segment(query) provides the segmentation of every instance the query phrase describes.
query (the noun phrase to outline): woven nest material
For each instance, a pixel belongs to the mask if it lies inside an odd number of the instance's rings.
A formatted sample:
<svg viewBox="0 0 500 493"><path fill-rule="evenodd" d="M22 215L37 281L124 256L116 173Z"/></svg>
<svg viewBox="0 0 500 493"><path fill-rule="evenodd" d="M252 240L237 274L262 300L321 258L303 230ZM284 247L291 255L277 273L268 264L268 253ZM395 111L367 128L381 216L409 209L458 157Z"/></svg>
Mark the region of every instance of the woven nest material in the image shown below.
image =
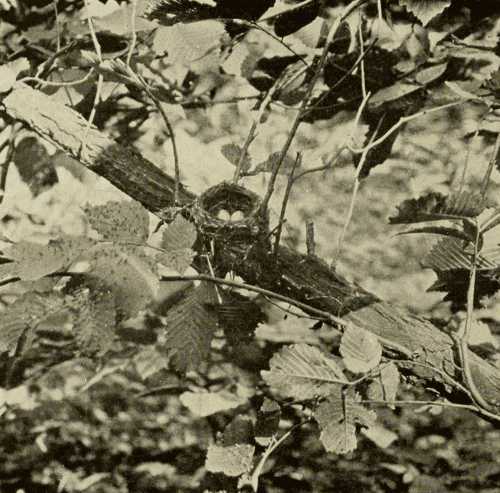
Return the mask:
<svg viewBox="0 0 500 493"><path fill-rule="evenodd" d="M215 237L226 236L242 238L254 238L267 233L268 225L267 212L261 212L261 198L251 191L237 184L227 182L223 182L208 189L200 196L192 213L198 227L204 234ZM242 218L234 221L222 219L217 215L222 211L227 211L229 216L239 211Z"/></svg>

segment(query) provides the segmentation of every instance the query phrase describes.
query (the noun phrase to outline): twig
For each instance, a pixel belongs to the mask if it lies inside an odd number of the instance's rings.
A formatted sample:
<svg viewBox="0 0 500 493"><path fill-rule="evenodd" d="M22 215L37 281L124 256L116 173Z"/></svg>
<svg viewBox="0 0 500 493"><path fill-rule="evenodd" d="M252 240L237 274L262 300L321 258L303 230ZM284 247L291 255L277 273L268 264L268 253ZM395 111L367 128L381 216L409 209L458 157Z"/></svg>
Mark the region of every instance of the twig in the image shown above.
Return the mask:
<svg viewBox="0 0 500 493"><path fill-rule="evenodd" d="M315 240L314 223L312 220L308 219L306 222L306 246L307 254L313 256L315 255L316 247Z"/></svg>
<svg viewBox="0 0 500 493"><path fill-rule="evenodd" d="M454 403L445 401L403 400L405 401L397 400L390 401L380 400L371 400L365 399L358 402L365 404L374 404L388 406L392 406L401 407L407 405L418 405L422 406L426 405L433 406L437 406L454 408L465 409L470 410L476 412L477 408L473 405Z"/></svg>
<svg viewBox="0 0 500 493"><path fill-rule="evenodd" d="M351 222L359 188L360 180L359 178L368 154L368 151L370 144L376 136L379 130L384 117L382 116L379 120L378 124L371 137L368 146L365 147L365 150L362 154L356 169L354 183L349 207L344 225L338 241L337 251L332 264L332 269L335 269L337 263L341 256L343 243L349 226ZM369 92L367 96L369 98L370 94Z"/></svg>
<svg viewBox="0 0 500 493"><path fill-rule="evenodd" d="M306 92L293 122L286 141L281 151L278 159L273 168L266 193L261 204L263 209L267 208L270 199L273 193L276 180L281 166L295 136L316 84L322 72L325 65L330 46L339 27L342 21L352 13L355 9L364 4L368 0L355 0L347 5L342 14L336 17L329 31L319 60L306 90Z"/></svg>
<svg viewBox="0 0 500 493"><path fill-rule="evenodd" d="M0 205L3 201L5 196L6 188L6 183L8 174L8 170L13 156L15 147L14 142L16 136L18 132L21 127L19 124L14 123L11 128L11 132L8 139L4 142L0 149L0 153L6 145L7 146L7 150L5 158L1 165L0 178Z"/></svg>
<svg viewBox="0 0 500 493"><path fill-rule="evenodd" d="M35 82L41 85L49 87L69 87L79 85L88 81L95 71L92 67L85 76L80 79L72 81L64 82L49 81L38 77L25 77L19 80L19 82Z"/></svg>
<svg viewBox="0 0 500 493"><path fill-rule="evenodd" d="M500 170L500 131L497 135L495 143L493 152L491 157L484 177L481 186L480 193L483 201L484 201L487 190L492 172L495 166Z"/></svg>
<svg viewBox="0 0 500 493"><path fill-rule="evenodd" d="M426 115L431 113L459 105L463 104L466 100L462 100L455 102L449 103L436 107L423 110L420 112L407 116L401 117L398 122L397 122L380 137L368 145L367 148L368 151L384 142L387 138L400 128L403 125L415 119ZM365 148L357 149L351 147L351 151L357 154L362 154L365 150Z"/></svg>
<svg viewBox="0 0 500 493"><path fill-rule="evenodd" d="M318 0L305 0L287 9L277 13L268 16L258 20L258 21L255 22L267 22L281 16L285 14L288 14L296 10L298 10L309 4L313 3Z"/></svg>
<svg viewBox="0 0 500 493"><path fill-rule="evenodd" d="M476 237L474 243L474 248L469 280L469 284L467 294L467 306L466 319L462 329L456 335L460 360L464 382L470 391L472 398L477 407L492 411L492 407L483 397L475 384L470 367L468 343L470 336L474 312L474 306L475 288L477 267L478 247L480 232L480 228L476 225Z"/></svg>
<svg viewBox="0 0 500 493"><path fill-rule="evenodd" d="M175 187L174 190L174 205L179 204L180 180L180 167L178 151L174 131L170 121L165 111L157 97L153 93L144 79L141 75L135 73L135 75L141 83L145 91L161 115L169 134L171 142L174 160Z"/></svg>
<svg viewBox="0 0 500 493"><path fill-rule="evenodd" d="M308 313L314 314L326 322L333 323L342 326L347 326L349 323L340 318L333 315L328 312L322 310L280 294L255 286L239 282L210 276L203 274L197 274L199 275L187 276L180 275L178 276L162 276L159 280L163 282L186 281L205 281L227 286L238 289L242 289L258 293L264 296L273 298L282 301L298 308Z"/></svg>
<svg viewBox="0 0 500 493"><path fill-rule="evenodd" d="M326 164L312 168L304 170L303 172L299 174L294 177L294 181L297 181L304 176L308 174L321 171L325 171L330 168L334 166L340 156L341 152L343 151L344 147L341 147L337 152L334 157L329 160Z"/></svg>
<svg viewBox="0 0 500 493"><path fill-rule="evenodd" d="M57 35L56 44L56 49L58 52L61 48L61 38L59 22L58 13L57 0L53 0L52 4L54 9L55 17L56 37Z"/></svg>
<svg viewBox="0 0 500 493"><path fill-rule="evenodd" d="M287 438L298 428L311 421L311 417L309 417L301 422L294 425L277 440L273 437L271 442L262 455L251 476L249 479L249 482L254 492L258 492L259 482L259 478L261 474L266 461L269 457L278 447L282 445Z"/></svg>
<svg viewBox="0 0 500 493"><path fill-rule="evenodd" d="M83 139L82 138L81 154L85 153L88 134L95 118L96 109L101 97L101 93L104 79L103 75L99 72L96 88L96 92L90 114L87 123ZM99 63L103 63L101 47L95 32L90 11L89 0L85 0L85 4L87 12L87 20L91 37Z"/></svg>
<svg viewBox="0 0 500 493"><path fill-rule="evenodd" d="M293 178L294 174L296 168L301 165L302 159L302 154L297 152L297 155L289 175L283 199L279 218L278 223L278 228L276 233L273 253L274 261L275 263L277 260L278 254L281 235L282 233L282 228L286 212L286 209L289 198L294 182Z"/></svg>
<svg viewBox="0 0 500 493"><path fill-rule="evenodd" d="M278 42L283 46L295 56L299 58L302 63L309 69L309 65L305 59L280 38L268 30L254 22L249 22L249 25L256 29L261 31L263 32L273 39Z"/></svg>
<svg viewBox="0 0 500 493"><path fill-rule="evenodd" d="M137 0L131 0L131 41L127 55L126 62L127 66L130 66L131 61L133 54L137 41L136 25L137 5Z"/></svg>
<svg viewBox="0 0 500 493"><path fill-rule="evenodd" d="M366 82L365 75L364 52L364 42L362 30L362 26L363 26L361 18L361 13L360 16L360 20L358 32L359 32L360 53L361 63L360 61L361 82L361 86L363 98L366 99L367 97Z"/></svg>

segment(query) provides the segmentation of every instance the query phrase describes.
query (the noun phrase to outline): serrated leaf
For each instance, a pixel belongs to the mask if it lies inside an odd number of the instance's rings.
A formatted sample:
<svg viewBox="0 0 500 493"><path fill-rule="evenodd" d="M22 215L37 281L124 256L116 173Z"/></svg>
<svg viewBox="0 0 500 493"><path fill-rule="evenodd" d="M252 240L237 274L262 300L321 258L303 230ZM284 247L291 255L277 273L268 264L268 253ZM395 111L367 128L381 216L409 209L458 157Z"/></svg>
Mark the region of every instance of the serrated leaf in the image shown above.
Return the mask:
<svg viewBox="0 0 500 493"><path fill-rule="evenodd" d="M191 248L196 240L197 234L196 229L193 224L186 220L182 216L178 215L168 226L163 232L162 236L161 247L164 251L156 254L156 260L167 267L172 268L182 274L191 264L195 253Z"/></svg>
<svg viewBox="0 0 500 493"><path fill-rule="evenodd" d="M159 288L159 283L158 279L146 262L138 256L130 252L110 244L102 244L95 247L88 253L87 257L91 264L90 270L85 274L90 284L96 279L99 286L106 286L114 293L117 311L125 317L133 317L137 312L156 299Z"/></svg>
<svg viewBox="0 0 500 493"><path fill-rule="evenodd" d="M326 396L339 386L339 382L345 382L346 379L342 371L334 359L317 348L306 344L296 344L284 347L280 352L274 354L270 361L270 370L261 372L263 378L267 384L275 389L284 396L299 399L311 399L318 396Z"/></svg>
<svg viewBox="0 0 500 493"><path fill-rule="evenodd" d="M235 144L231 143L222 146L221 151L222 155L232 164L236 167L238 165L243 149L239 146ZM241 169L244 174L251 168L252 164L250 156L246 151L243 160Z"/></svg>
<svg viewBox="0 0 500 493"><path fill-rule="evenodd" d="M376 419L375 413L365 408L356 401L357 395L350 393L342 396L338 391L336 395L331 395L319 405L314 414L314 416L320 427L321 431L320 438L325 448L328 452L332 452L340 454L345 454L355 450L357 445L356 432L356 425L367 427L373 426Z"/></svg>
<svg viewBox="0 0 500 493"><path fill-rule="evenodd" d="M245 403L247 400L226 391L221 391L219 392L185 392L180 395L180 402L186 407L196 416L200 417L204 417L212 415L216 413L233 409Z"/></svg>
<svg viewBox="0 0 500 493"><path fill-rule="evenodd" d="M182 299L168 311L166 318L166 333L161 336L159 342L163 343L165 348L171 351L171 360L175 369L182 372L198 368L201 363L207 359L210 351L210 346L214 331L218 328L215 314L207 306L216 302L214 295L213 286L202 282L199 287L193 287L185 291Z"/></svg>
<svg viewBox="0 0 500 493"><path fill-rule="evenodd" d="M380 373L370 384L367 390L367 395L370 400L383 401L395 401L396 396L400 381L400 376L399 371L396 365L392 363L390 363L381 367Z"/></svg>
<svg viewBox="0 0 500 493"><path fill-rule="evenodd" d="M150 0L144 13L146 18L159 21L162 25L169 26L179 23L183 23L196 22L212 18L216 15L216 11L215 6L190 0Z"/></svg>
<svg viewBox="0 0 500 493"><path fill-rule="evenodd" d="M382 354L382 347L375 335L362 328L354 326L348 326L341 339L340 352L347 369L354 373L365 373L376 367L380 362Z"/></svg>
<svg viewBox="0 0 500 493"><path fill-rule="evenodd" d="M91 240L83 237L75 237L64 235L59 238L54 240L50 240L48 244L44 245L22 241L13 245L4 253L4 257L12 261L0 265L0 277L18 277L22 280L27 281L33 281L55 272L63 272L79 257L89 248L95 243Z"/></svg>
<svg viewBox="0 0 500 493"><path fill-rule="evenodd" d="M425 26L435 17L443 12L451 4L451 0L400 0L400 4L405 7L410 12Z"/></svg>
<svg viewBox="0 0 500 493"><path fill-rule="evenodd" d="M444 238L435 244L422 261L422 267L430 268L437 272L442 271L456 270L461 269L469 271L472 266L472 260L473 252L471 244L467 248L463 242L453 238ZM477 255L476 264L479 269L494 269L499 266L481 254Z"/></svg>
<svg viewBox="0 0 500 493"><path fill-rule="evenodd" d="M85 208L85 212L91 226L102 236L103 240L107 241L127 243L128 242L142 244L146 241L149 235L149 217L147 211L142 205L135 201L121 201L123 202L112 201L100 206L89 206Z"/></svg>
<svg viewBox="0 0 500 493"><path fill-rule="evenodd" d="M75 339L82 354L89 355L101 355L107 352L113 348L115 338L116 316L115 298L113 292L109 289L103 288L90 291L85 297L75 320L73 330L75 334Z"/></svg>
<svg viewBox="0 0 500 493"><path fill-rule="evenodd" d="M168 252L189 248L191 248L196 240L197 234L195 226L178 214L175 218L167 227L163 232L161 247Z"/></svg>
<svg viewBox="0 0 500 493"><path fill-rule="evenodd" d="M46 293L42 294L30 292L21 296L14 302L3 309L0 313L0 353L5 352L14 353L21 338L30 338L33 332L41 322L53 313L59 311L65 304L65 299L54 293Z"/></svg>
<svg viewBox="0 0 500 493"><path fill-rule="evenodd" d="M221 473L227 476L236 477L250 471L255 450L254 445L242 444L238 444L232 446L226 447L215 445L210 445L208 449L205 465L206 470L213 473Z"/></svg>
<svg viewBox="0 0 500 493"><path fill-rule="evenodd" d="M431 192L416 199L409 199L402 202L398 207L398 212L396 216L389 218L390 224L407 224L421 222L476 217L483 212L486 206L480 195L468 192L453 193L449 195L444 195L437 192Z"/></svg>

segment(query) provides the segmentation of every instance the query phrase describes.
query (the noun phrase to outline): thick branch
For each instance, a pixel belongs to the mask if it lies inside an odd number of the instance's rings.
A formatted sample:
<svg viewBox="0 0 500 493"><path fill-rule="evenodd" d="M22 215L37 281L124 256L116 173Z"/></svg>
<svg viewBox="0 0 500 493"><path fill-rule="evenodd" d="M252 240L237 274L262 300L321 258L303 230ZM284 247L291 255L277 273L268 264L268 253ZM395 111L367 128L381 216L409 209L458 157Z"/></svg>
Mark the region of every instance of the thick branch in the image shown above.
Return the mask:
<svg viewBox="0 0 500 493"><path fill-rule="evenodd" d="M381 301L375 296L342 278L323 261L314 256L301 255L286 248L280 248L277 262L272 254L267 255L248 255L244 263L240 252L227 250L225 262L238 274L248 282L295 299L313 307L345 318L377 335L388 350L404 346L406 356L412 353L414 365L409 362L409 366L414 374L428 381L436 381L448 385L460 376L452 338L428 321ZM90 169L102 176L133 198L139 201L150 211L159 214L161 209L173 205L175 181L130 147L122 147L93 127L86 137L86 152L79 156L86 123L82 116L45 95L24 85L19 85L3 100L3 110L12 118L22 122ZM477 387L486 401L500 413L500 370L470 352L470 369ZM181 186L180 201L186 203L196 198Z"/></svg>

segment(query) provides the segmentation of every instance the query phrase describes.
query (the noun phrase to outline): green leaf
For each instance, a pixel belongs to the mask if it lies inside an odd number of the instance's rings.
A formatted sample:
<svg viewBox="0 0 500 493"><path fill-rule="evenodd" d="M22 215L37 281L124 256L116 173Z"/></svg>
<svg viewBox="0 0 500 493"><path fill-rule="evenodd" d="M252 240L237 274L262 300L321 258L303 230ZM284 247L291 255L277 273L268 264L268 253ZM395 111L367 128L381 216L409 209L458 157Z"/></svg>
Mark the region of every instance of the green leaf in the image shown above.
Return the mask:
<svg viewBox="0 0 500 493"><path fill-rule="evenodd" d="M234 446L223 447L225 446L212 445L208 448L205 466L206 470L213 473L221 473L227 476L236 477L241 475L250 471L255 450L254 445L242 444L232 445Z"/></svg>
<svg viewBox="0 0 500 493"><path fill-rule="evenodd" d="M263 378L267 384L275 389L284 396L299 399L310 399L320 396L325 396L329 394L343 382L347 381L342 371L335 360L315 347L305 344L295 344L284 348L279 352L274 354L270 361L270 370L261 372Z"/></svg>
<svg viewBox="0 0 500 493"><path fill-rule="evenodd" d="M389 218L390 224L407 224L421 222L476 217L483 212L486 206L482 198L479 194L464 191L447 195L436 192L431 192L416 199L409 199L402 202L398 207L398 212L396 216Z"/></svg>
<svg viewBox="0 0 500 493"><path fill-rule="evenodd" d="M451 4L451 0L400 0L400 4L405 7L411 13L425 26L435 17L443 12Z"/></svg>
<svg viewBox="0 0 500 493"><path fill-rule="evenodd" d="M200 417L204 417L212 415L216 413L233 409L245 403L246 399L237 396L227 391L221 391L219 392L185 392L180 395L180 402L186 407L196 416Z"/></svg>
<svg viewBox="0 0 500 493"><path fill-rule="evenodd" d="M382 347L375 335L362 328L354 326L349 326L341 337L340 352L347 369L354 373L365 373L376 367L380 362L382 354Z"/></svg>
<svg viewBox="0 0 500 493"><path fill-rule="evenodd" d="M320 427L321 431L320 438L325 448L329 452L333 452L339 454L345 454L355 450L357 446L356 431L356 425L367 427L373 426L376 419L375 413L365 408L357 402L358 396L349 394L343 395L339 392L335 395L331 395L319 405L314 414L314 416Z"/></svg>
<svg viewBox="0 0 500 493"><path fill-rule="evenodd" d="M100 206L89 206L84 209L91 226L101 235L103 240L107 241L127 243L127 242L141 244L145 243L149 235L149 217L147 211L142 205L135 201L113 201Z"/></svg>
<svg viewBox="0 0 500 493"><path fill-rule="evenodd" d="M163 344L165 348L171 350L171 361L175 369L181 372L197 369L201 363L207 359L210 352L210 346L214 333L217 328L217 322L215 314L206 306L216 303L213 286L202 282L199 287L193 287L185 291L182 299L168 311L166 318L166 332L159 337L159 343Z"/></svg>
<svg viewBox="0 0 500 493"><path fill-rule="evenodd" d="M82 237L76 237L64 235L58 239L49 241L48 245L43 245L24 241L14 244L5 252L4 257L12 261L0 265L0 278L13 277L18 277L24 281L29 281L36 280L55 272L63 272L78 258L94 244L92 240Z"/></svg>

